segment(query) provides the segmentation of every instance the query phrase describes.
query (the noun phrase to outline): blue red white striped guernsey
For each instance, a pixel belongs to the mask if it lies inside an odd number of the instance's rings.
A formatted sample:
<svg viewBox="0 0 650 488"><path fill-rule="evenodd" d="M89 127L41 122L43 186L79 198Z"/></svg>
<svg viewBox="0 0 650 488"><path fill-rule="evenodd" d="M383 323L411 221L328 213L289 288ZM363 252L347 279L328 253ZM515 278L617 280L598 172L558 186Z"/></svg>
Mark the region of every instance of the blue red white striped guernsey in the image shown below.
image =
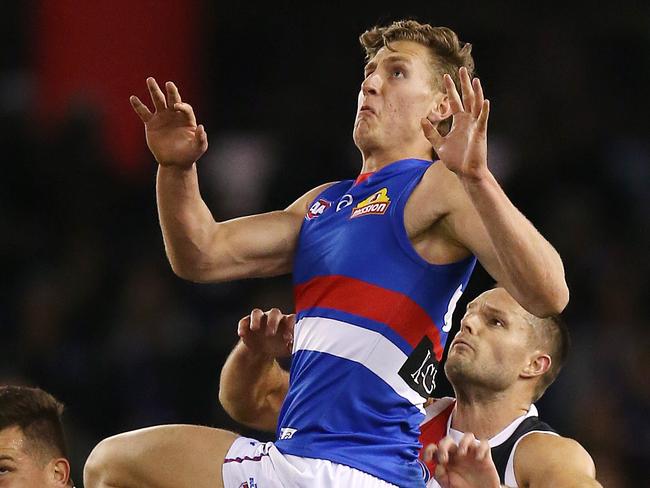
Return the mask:
<svg viewBox="0 0 650 488"><path fill-rule="evenodd" d="M419 461L419 425L424 417L423 403L433 390L438 366L450 326L453 309L468 281L476 261L473 256L449 265L432 265L423 260L412 247L404 226L404 208L411 193L432 163L424 160L407 159L395 162L364 178L339 182L326 189L312 203L303 223L294 262L294 291L297 313L289 390L280 414L276 447L285 454L324 459L350 466L402 487L423 486L422 467Z"/></svg>

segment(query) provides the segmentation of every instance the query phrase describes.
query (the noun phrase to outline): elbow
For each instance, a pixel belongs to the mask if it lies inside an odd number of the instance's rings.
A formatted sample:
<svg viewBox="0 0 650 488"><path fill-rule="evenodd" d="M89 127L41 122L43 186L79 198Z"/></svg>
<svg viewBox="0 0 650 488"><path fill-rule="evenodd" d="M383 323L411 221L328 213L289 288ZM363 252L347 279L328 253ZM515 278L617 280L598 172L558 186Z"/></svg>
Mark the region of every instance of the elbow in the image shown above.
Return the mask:
<svg viewBox="0 0 650 488"><path fill-rule="evenodd" d="M226 390L219 388L218 398L219 402L226 413L232 418L237 421L239 421L239 412L236 404Z"/></svg>
<svg viewBox="0 0 650 488"><path fill-rule="evenodd" d="M249 411L241 406L237 401L227 390L220 388L219 390L218 399L225 412L234 420L239 423L246 425L251 420L251 416Z"/></svg>
<svg viewBox="0 0 650 488"><path fill-rule="evenodd" d="M563 265L561 259L558 254L559 263L560 261L559 267L556 272L556 278L548 281L549 284L547 294L550 308L548 316L559 315L564 311L569 302L570 296L570 292L567 283Z"/></svg>
<svg viewBox="0 0 650 488"><path fill-rule="evenodd" d="M570 297L568 286L563 275L562 278L555 286L551 286L547 293L547 299L548 311L545 317L558 315L562 313L568 304Z"/></svg>
<svg viewBox="0 0 650 488"><path fill-rule="evenodd" d="M564 311L569 301L570 295L569 290L565 282L562 280L562 285L549 288L542 294L537 295L537 300L535 300L530 304L530 308L526 307L530 313L540 318L544 318L559 315Z"/></svg>
<svg viewBox="0 0 650 488"><path fill-rule="evenodd" d="M215 281L210 278L210 274L205 266L201 266L200 263L188 262L184 262L178 259L174 259L170 256L169 260L173 273L180 278L184 280L196 283L209 283Z"/></svg>
<svg viewBox="0 0 650 488"><path fill-rule="evenodd" d="M190 281L194 281L193 277L194 277L192 270L188 267L181 264L177 261L173 260L170 257L170 262L171 268L174 274L178 277L185 280Z"/></svg>
<svg viewBox="0 0 650 488"><path fill-rule="evenodd" d="M555 315L562 313L568 304L570 299L570 291L565 281L563 286L558 295L556 303L556 311Z"/></svg>
<svg viewBox="0 0 650 488"><path fill-rule="evenodd" d="M535 310L530 309L529 311L538 317L543 318L560 315L569 303L570 294L566 279L564 268L561 258L557 252L553 250L555 258L548 261L543 269L537 276L537 278L529 282L532 287L529 291Z"/></svg>

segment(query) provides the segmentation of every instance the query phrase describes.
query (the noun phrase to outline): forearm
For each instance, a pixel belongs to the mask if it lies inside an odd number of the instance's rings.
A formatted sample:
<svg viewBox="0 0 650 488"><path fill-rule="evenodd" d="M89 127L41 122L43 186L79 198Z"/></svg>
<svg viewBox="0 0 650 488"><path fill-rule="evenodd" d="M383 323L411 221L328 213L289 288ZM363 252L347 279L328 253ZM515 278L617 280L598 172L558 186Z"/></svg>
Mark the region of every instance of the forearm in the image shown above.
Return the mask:
<svg viewBox="0 0 650 488"><path fill-rule="evenodd" d="M538 232L527 218L515 207L501 188L491 173L487 173L485 177L479 180L463 181L463 185L488 234L501 271L500 282L522 306L534 315L542 317L560 313L567 304L569 294L564 275L564 269L560 256L547 240Z"/></svg>
<svg viewBox="0 0 650 488"><path fill-rule="evenodd" d="M253 351L240 341L229 356L221 372L219 395L219 400L226 411L232 418L246 425L271 431L275 429L280 408L288 386L288 374L282 370L275 359Z"/></svg>
<svg viewBox="0 0 650 488"><path fill-rule="evenodd" d="M202 199L200 194L196 166L187 169L171 166L159 166L157 176L157 201L160 223L167 255L174 272L182 278L198 281L200 277L200 269L206 266L209 247L213 240L213 236L217 226L210 211Z"/></svg>

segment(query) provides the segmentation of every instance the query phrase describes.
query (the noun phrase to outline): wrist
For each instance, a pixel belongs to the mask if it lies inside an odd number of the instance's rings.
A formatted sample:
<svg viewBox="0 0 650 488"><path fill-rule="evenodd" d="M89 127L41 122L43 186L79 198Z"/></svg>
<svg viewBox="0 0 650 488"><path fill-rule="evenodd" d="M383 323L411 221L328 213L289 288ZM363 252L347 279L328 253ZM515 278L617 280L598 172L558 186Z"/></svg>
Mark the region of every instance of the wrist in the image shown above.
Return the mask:
<svg viewBox="0 0 650 488"><path fill-rule="evenodd" d="M248 345L241 339L238 346L242 354L244 354L246 358L249 363L254 363L259 365L268 364L275 362L275 356L269 352L257 347L252 347Z"/></svg>
<svg viewBox="0 0 650 488"><path fill-rule="evenodd" d="M172 176L179 177L186 175L195 171L196 163L192 163L190 166L184 165L180 165L173 163L159 162L158 163L158 169L161 173Z"/></svg>
<svg viewBox="0 0 650 488"><path fill-rule="evenodd" d="M477 189L486 188L498 184L493 174L487 168L479 173L463 174L456 174L463 186L468 192Z"/></svg>

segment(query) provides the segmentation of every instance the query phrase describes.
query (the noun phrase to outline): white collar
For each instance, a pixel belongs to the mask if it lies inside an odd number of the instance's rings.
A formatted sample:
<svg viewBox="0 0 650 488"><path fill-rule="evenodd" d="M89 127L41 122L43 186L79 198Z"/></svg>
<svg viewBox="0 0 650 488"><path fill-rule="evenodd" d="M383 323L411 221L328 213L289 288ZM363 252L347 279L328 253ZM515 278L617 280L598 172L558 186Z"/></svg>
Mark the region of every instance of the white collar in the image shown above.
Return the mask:
<svg viewBox="0 0 650 488"><path fill-rule="evenodd" d="M535 405L531 404L529 409L526 414L518 417L500 432L488 440L490 448L496 447L506 441L523 421L527 418L533 416L538 416L538 411ZM456 408L448 418L447 425L447 434L457 443L459 443L464 433L455 429L451 428L451 422Z"/></svg>

